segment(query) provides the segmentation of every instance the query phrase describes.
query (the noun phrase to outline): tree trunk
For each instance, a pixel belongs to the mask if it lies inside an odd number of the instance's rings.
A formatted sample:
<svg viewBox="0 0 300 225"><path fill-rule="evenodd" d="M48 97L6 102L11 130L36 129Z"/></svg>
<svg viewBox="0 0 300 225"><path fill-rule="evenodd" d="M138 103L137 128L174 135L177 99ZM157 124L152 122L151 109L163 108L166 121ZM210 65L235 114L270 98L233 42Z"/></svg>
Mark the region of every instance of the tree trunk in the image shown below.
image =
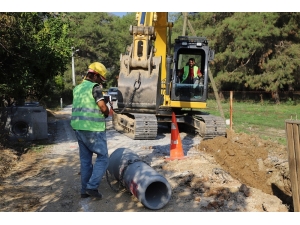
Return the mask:
<svg viewBox="0 0 300 225"><path fill-rule="evenodd" d="M271 95L272 93L272 100L273 98L276 104L280 104L280 100L279 96L278 91L272 91Z"/></svg>
<svg viewBox="0 0 300 225"><path fill-rule="evenodd" d="M294 100L294 96L293 95L294 89L292 85L289 85L288 90L288 97L291 98L289 99L293 101Z"/></svg>

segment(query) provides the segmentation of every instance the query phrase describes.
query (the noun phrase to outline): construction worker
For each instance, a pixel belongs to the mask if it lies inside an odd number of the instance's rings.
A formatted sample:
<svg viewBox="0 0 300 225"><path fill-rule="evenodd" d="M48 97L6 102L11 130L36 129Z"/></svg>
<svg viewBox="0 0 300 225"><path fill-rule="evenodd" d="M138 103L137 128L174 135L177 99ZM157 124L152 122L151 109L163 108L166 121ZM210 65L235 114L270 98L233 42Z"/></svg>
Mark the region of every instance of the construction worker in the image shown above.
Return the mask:
<svg viewBox="0 0 300 225"><path fill-rule="evenodd" d="M107 101L102 94L101 84L106 83L106 75L107 71L105 66L101 63L95 62L88 67L88 71L82 83L76 86L73 91L73 100L71 120L71 125L75 132L78 142L79 148L80 164L81 186L81 198L94 197L98 199L102 199L102 195L98 190L99 185L106 170L109 162L108 153L106 133L106 124L105 119L109 114L109 109L107 105ZM94 165L92 163L92 159L93 154L97 155Z"/></svg>
<svg viewBox="0 0 300 225"><path fill-rule="evenodd" d="M179 71L179 75L181 82L179 83L194 84L195 79L198 80L199 80L202 78L202 74L199 68L195 64L195 60L194 58L190 58L188 64L185 66L180 70Z"/></svg>

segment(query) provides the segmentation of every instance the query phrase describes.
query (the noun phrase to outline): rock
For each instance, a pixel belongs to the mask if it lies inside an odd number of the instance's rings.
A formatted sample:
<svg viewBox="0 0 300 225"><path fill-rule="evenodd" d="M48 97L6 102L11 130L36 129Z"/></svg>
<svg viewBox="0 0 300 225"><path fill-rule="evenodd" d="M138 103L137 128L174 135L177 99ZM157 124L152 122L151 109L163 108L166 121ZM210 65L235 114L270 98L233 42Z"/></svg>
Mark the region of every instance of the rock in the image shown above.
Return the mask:
<svg viewBox="0 0 300 225"><path fill-rule="evenodd" d="M248 197L250 196L250 189L244 184L242 184L239 189L240 192L244 193L245 196Z"/></svg>

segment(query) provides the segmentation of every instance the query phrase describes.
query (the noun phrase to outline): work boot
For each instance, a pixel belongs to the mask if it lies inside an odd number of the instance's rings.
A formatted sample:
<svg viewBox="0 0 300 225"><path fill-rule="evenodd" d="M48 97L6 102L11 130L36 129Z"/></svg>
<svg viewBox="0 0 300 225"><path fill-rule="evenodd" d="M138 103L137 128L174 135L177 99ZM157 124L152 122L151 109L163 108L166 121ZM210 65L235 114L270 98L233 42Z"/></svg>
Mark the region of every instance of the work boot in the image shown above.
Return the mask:
<svg viewBox="0 0 300 225"><path fill-rule="evenodd" d="M81 194L81 198L87 198L91 196L88 194Z"/></svg>
<svg viewBox="0 0 300 225"><path fill-rule="evenodd" d="M98 199L102 199L102 194L97 191L99 190L87 189L86 190L86 194L90 195L90 196Z"/></svg>

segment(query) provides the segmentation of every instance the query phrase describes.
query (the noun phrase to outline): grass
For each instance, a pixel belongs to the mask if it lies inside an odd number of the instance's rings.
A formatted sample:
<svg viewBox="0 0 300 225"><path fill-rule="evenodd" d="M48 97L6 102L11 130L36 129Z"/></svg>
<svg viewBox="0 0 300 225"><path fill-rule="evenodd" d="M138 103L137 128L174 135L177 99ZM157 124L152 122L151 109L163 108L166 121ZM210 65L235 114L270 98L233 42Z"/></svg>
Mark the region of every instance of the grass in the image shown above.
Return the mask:
<svg viewBox="0 0 300 225"><path fill-rule="evenodd" d="M271 103L263 103L265 104L250 102L232 102L232 128L236 133L240 133L255 134L266 140L269 140L277 142L281 144L286 145L285 126L287 118L293 120L300 119L300 105L298 104L295 105L287 103L282 103L278 105ZM203 110L213 115L221 116L216 100L208 100L207 103L208 108ZM230 101L226 102L222 102L221 105L224 113L225 119L230 119Z"/></svg>
<svg viewBox="0 0 300 225"><path fill-rule="evenodd" d="M39 145L32 145L30 149L30 150L38 153L43 152L44 148L45 150L46 145L42 145L38 144Z"/></svg>

